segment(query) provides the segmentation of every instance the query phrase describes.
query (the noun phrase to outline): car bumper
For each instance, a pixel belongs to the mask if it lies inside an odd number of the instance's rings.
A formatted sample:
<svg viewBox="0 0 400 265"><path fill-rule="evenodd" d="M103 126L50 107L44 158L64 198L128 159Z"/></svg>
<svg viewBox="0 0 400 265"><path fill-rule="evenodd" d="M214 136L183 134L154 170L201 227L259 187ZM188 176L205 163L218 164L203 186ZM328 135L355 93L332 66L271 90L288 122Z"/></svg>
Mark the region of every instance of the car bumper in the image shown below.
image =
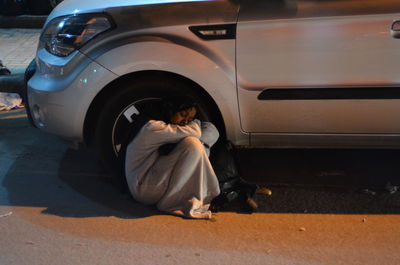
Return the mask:
<svg viewBox="0 0 400 265"><path fill-rule="evenodd" d="M27 110L28 114L31 118L33 125L41 130L58 136L75 147L79 144L83 142L83 133L86 114L93 100L99 91L117 76L78 51L69 57L63 58L56 57L42 50L37 53L37 70L27 84Z"/></svg>

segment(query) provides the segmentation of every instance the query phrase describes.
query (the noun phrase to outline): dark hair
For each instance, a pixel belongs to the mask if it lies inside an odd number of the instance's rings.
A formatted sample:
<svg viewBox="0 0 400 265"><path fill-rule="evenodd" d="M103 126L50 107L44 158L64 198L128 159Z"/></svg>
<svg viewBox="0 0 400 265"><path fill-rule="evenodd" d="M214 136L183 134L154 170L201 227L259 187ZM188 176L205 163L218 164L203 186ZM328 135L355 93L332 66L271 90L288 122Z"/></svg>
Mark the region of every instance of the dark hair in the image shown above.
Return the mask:
<svg viewBox="0 0 400 265"><path fill-rule="evenodd" d="M178 112L184 110L189 109L194 107L194 108L198 109L198 104L194 98L188 95L175 95L177 96L173 96L165 98L163 104L163 110L165 110L164 115L164 121L168 123L169 123L172 116Z"/></svg>

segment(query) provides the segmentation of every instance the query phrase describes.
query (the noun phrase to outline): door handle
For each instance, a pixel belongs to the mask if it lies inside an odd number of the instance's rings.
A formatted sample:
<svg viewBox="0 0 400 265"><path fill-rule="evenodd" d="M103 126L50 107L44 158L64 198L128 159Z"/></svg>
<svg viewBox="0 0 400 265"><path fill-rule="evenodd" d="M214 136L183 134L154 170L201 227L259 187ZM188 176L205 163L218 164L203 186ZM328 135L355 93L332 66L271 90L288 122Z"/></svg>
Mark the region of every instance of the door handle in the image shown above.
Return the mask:
<svg viewBox="0 0 400 265"><path fill-rule="evenodd" d="M400 20L396 20L392 23L391 30L391 34L393 38L395 38L399 39L400 37Z"/></svg>

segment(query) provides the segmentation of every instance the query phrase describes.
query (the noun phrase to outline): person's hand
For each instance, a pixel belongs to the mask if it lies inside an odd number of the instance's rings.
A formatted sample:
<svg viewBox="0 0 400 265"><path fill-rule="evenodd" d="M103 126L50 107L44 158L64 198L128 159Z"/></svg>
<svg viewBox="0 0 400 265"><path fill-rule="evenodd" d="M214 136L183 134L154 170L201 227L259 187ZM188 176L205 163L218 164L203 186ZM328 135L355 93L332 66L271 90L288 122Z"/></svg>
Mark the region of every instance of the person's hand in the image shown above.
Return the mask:
<svg viewBox="0 0 400 265"><path fill-rule="evenodd" d="M194 124L193 123L198 125L200 128L201 124L201 121L198 119L194 119L194 120L190 122L190 123Z"/></svg>
<svg viewBox="0 0 400 265"><path fill-rule="evenodd" d="M219 137L219 133L216 127L210 122L202 122L201 125L202 134L200 140L208 146L209 148L213 146L218 139Z"/></svg>

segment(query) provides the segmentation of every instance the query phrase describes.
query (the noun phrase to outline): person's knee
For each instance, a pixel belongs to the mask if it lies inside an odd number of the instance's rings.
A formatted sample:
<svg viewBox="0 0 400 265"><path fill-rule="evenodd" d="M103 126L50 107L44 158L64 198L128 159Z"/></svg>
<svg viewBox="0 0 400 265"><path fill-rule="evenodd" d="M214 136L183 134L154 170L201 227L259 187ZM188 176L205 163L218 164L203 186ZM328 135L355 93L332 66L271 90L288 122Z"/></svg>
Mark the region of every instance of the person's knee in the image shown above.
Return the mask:
<svg viewBox="0 0 400 265"><path fill-rule="evenodd" d="M182 141L181 139L180 145L184 148L186 152L197 155L202 155L205 151L203 146L201 142L198 138L190 136L187 137L185 137Z"/></svg>
<svg viewBox="0 0 400 265"><path fill-rule="evenodd" d="M181 144L186 147L191 149L194 148L202 147L202 145L201 141L197 138L192 136L188 136L181 140Z"/></svg>

